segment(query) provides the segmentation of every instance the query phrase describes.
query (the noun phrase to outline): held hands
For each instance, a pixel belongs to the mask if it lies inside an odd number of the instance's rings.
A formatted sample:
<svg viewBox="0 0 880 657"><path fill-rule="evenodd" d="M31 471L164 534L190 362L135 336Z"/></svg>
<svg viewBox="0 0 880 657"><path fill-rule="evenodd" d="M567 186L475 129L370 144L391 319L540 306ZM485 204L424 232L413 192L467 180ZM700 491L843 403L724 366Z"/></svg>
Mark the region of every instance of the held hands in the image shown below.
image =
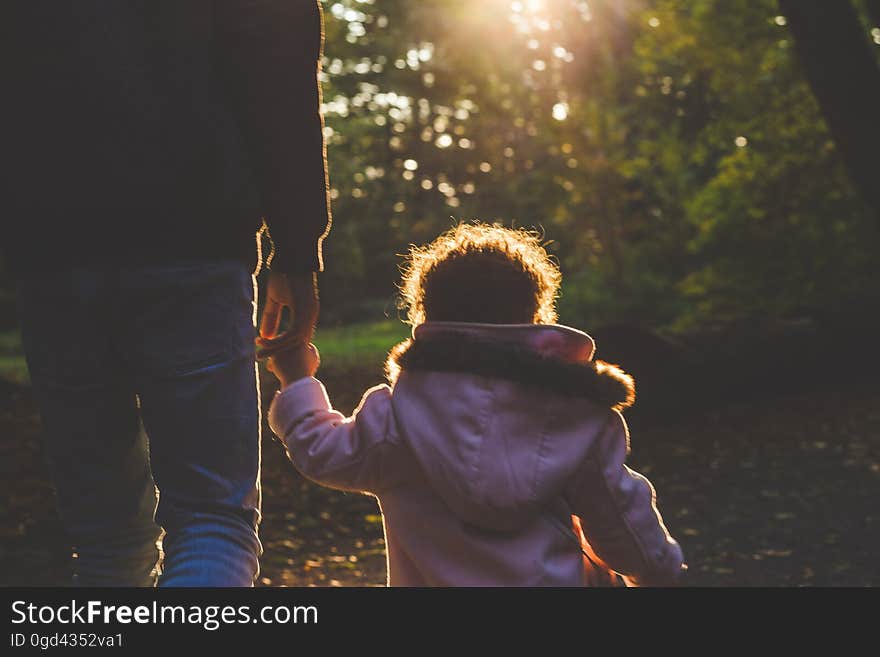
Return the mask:
<svg viewBox="0 0 880 657"><path fill-rule="evenodd" d="M314 376L320 364L320 356L315 346L310 343L276 352L268 358L267 369L279 379L282 387L286 387L295 381L304 378Z"/></svg>
<svg viewBox="0 0 880 657"><path fill-rule="evenodd" d="M262 360L268 358L281 351L307 345L312 339L319 312L317 278L314 272L291 274L272 271L268 276L266 299L260 326L260 335L256 341L258 349L257 358ZM284 333L278 335L284 306L290 309L291 317L291 325Z"/></svg>
<svg viewBox="0 0 880 657"><path fill-rule="evenodd" d="M282 386L286 386L295 380L315 375L320 361L317 350L311 342L319 312L318 292L316 274L312 272L293 274L270 272L267 284L266 299L260 326L260 335L256 338L257 358L261 360L268 359L267 368L280 379ZM278 336L283 310L286 306L291 312L291 326Z"/></svg>

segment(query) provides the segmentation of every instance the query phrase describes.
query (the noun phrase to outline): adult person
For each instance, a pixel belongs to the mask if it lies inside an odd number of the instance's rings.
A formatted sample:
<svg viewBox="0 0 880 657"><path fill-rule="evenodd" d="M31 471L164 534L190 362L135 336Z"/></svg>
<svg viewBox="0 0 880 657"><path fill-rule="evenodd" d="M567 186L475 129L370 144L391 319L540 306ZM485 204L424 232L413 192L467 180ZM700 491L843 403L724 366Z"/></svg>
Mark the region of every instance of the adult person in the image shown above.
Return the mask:
<svg viewBox="0 0 880 657"><path fill-rule="evenodd" d="M62 522L71 539L75 580L79 585L140 586L153 584L159 526L164 529L162 586L251 586L258 572L260 501L260 412L254 349L259 230L267 224L274 246L261 331L275 349L310 340L318 310L316 273L322 269L321 242L330 227L318 76L323 34L318 0L78 0L74 1L18 0L3 5L5 85L2 118L6 177L2 239L9 270L17 279L24 347L45 433L45 446ZM293 322L287 333L275 338L282 309L289 306Z"/></svg>

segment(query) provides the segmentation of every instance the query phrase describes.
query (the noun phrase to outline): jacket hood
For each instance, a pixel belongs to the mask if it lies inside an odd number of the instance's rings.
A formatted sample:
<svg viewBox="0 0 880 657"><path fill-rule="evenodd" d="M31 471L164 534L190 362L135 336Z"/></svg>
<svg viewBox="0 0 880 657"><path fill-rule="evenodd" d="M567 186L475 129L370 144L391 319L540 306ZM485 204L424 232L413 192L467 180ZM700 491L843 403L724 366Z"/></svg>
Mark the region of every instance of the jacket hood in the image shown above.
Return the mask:
<svg viewBox="0 0 880 657"><path fill-rule="evenodd" d="M394 387L393 410L399 431L412 450L433 489L462 521L485 529L510 531L528 522L561 493L575 469L579 467L613 411L622 409L634 403L633 379L614 366L593 359L596 344L588 334L560 325L492 325L443 322L430 322L415 327L412 338L394 347L388 360L388 374Z"/></svg>

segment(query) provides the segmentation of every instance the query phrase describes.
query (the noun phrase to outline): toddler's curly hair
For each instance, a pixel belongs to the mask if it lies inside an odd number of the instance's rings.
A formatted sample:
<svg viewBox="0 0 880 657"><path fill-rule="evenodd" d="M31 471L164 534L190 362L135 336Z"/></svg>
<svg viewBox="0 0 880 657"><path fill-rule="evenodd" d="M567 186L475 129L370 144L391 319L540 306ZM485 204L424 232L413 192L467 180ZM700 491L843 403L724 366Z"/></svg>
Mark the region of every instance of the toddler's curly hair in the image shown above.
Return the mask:
<svg viewBox="0 0 880 657"><path fill-rule="evenodd" d="M407 309L407 321L415 326L426 321L452 321L495 324L554 323L557 317L555 305L561 280L561 271L542 245L540 234L531 231L506 228L500 225L473 222L458 224L424 247L412 246L402 270L403 274L401 286L402 307Z"/></svg>

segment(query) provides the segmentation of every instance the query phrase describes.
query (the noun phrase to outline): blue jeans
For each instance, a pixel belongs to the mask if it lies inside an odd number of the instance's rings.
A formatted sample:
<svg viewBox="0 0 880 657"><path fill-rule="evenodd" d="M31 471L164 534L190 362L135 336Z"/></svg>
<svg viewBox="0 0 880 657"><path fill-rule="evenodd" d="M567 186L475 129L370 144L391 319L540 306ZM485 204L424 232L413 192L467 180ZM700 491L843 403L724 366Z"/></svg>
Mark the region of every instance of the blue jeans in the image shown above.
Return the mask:
<svg viewBox="0 0 880 657"><path fill-rule="evenodd" d="M75 583L86 586L152 586L156 578L158 528L164 529L161 586L251 586L258 572L260 503L260 408L253 342L255 333L255 280L243 262L226 261L175 266L92 267L34 276L20 282L18 292L24 345L35 394L44 424L44 445L62 522L72 542Z"/></svg>

